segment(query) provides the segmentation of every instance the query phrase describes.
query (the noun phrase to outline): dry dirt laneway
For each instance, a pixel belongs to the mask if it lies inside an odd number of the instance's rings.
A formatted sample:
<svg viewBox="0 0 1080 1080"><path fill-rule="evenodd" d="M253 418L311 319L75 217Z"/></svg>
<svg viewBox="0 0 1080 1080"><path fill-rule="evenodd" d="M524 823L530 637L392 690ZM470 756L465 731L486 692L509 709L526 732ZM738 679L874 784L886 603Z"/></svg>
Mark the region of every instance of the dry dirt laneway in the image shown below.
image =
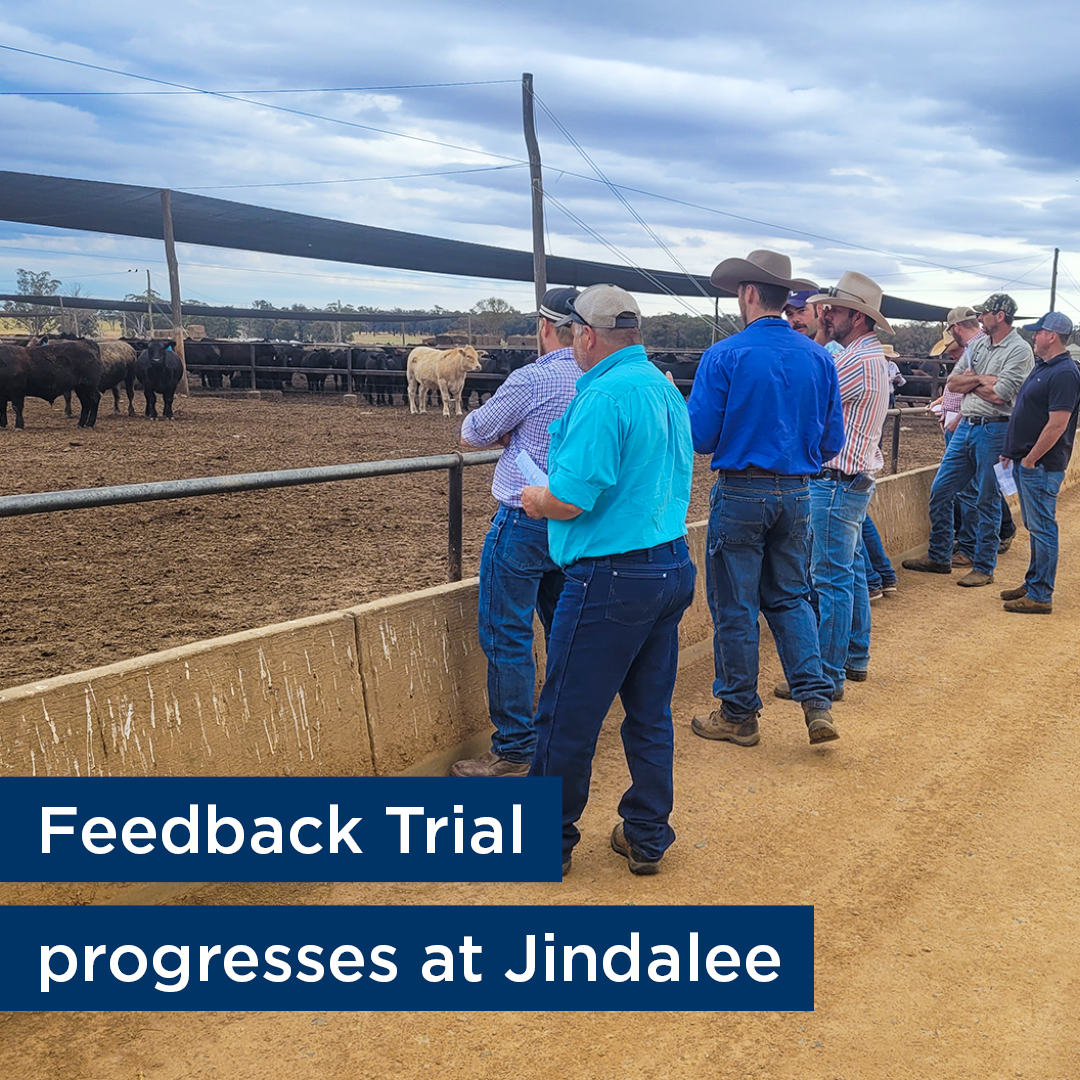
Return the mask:
<svg viewBox="0 0 1080 1080"><path fill-rule="evenodd" d="M958 1080L976 1077L1064 1080L1080 1076L1077 776L1080 768L1078 612L1080 608L1080 499L1074 491L1062 500L1063 554L1054 616L1028 619L1003 613L994 588L964 591L947 578L902 573L899 596L876 605L872 676L835 709L843 739L826 749L810 749L794 705L767 697L761 745L750 750L698 740L688 731L688 716L709 706L710 662L696 661L681 672L676 699L677 841L657 878L634 879L605 842L625 778L615 722L605 726L590 806L571 874L562 885L213 885L177 898L197 903L815 904L816 913L816 1010L811 1013L288 1013L10 1014L0 1019L0 1076L29 1080L341 1080L426 1077L465 1078L586 1077L608 1080L703 1077L785 1080ZM1000 563L998 588L1019 582L1027 561L1024 535ZM763 687L780 674L771 645L763 647Z"/></svg>

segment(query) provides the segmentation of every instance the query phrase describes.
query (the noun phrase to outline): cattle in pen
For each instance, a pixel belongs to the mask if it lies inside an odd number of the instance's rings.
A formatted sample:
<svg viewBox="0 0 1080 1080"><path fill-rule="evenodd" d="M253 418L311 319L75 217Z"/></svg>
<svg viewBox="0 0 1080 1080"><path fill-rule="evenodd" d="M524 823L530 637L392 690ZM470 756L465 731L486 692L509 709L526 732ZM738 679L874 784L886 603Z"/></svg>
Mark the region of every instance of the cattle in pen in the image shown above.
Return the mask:
<svg viewBox="0 0 1080 1080"><path fill-rule="evenodd" d="M469 372L481 370L481 360L475 348L470 345L443 350L422 346L414 349L410 352L407 363L407 374L410 409L411 413L426 412L427 390L437 388L441 395L444 416L450 417L450 401L454 402L457 416L462 416L461 398L466 376Z"/></svg>

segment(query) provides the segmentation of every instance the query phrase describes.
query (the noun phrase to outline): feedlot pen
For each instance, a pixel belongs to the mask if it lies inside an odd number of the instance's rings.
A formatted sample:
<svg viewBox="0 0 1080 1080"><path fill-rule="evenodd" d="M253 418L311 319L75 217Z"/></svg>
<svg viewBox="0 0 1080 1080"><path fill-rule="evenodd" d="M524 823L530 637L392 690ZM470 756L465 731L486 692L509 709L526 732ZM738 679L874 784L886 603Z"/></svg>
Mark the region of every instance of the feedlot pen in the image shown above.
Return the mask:
<svg viewBox="0 0 1080 1080"><path fill-rule="evenodd" d="M439 472L0 519L5 616L0 628L0 688L17 685L245 629L327 612L446 581L447 473ZM459 449L460 420L436 412L414 417L400 409L332 406L324 396L265 399L177 398L177 420L167 423L115 415L104 404L95 430L78 429L61 406L28 399L25 431L0 430L0 494L6 495L449 453ZM489 492L493 465L465 470L463 574L476 574L484 535L495 505ZM938 462L944 446L935 421L913 418L901 442L900 470ZM707 517L710 480L707 459L698 457L689 520Z"/></svg>

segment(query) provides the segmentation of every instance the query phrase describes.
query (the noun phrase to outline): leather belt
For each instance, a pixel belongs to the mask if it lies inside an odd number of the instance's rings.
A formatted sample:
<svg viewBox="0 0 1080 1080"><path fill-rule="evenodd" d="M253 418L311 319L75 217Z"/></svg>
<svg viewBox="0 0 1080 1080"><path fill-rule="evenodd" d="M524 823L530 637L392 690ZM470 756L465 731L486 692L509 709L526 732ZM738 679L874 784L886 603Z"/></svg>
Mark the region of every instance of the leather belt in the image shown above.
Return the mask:
<svg viewBox="0 0 1080 1080"><path fill-rule="evenodd" d="M978 416L976 417L965 417L969 424L978 426L990 423L1008 423L1009 417L996 416L990 417Z"/></svg>
<svg viewBox="0 0 1080 1080"><path fill-rule="evenodd" d="M818 479L826 479L841 482L849 482L858 478L862 474L858 473L853 474L830 468L823 468L818 475Z"/></svg>
<svg viewBox="0 0 1080 1080"><path fill-rule="evenodd" d="M718 470L718 475L729 477L738 477L772 479L790 479L795 478L804 479L806 475L792 474L782 474L752 466L739 470Z"/></svg>

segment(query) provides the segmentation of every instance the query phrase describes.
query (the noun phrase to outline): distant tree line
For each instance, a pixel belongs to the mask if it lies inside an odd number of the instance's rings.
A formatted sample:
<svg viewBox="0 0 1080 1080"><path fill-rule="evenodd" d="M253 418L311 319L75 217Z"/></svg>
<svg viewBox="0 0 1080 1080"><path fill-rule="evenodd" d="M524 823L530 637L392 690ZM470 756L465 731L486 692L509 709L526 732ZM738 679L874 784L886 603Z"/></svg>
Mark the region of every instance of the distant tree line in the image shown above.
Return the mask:
<svg viewBox="0 0 1080 1080"><path fill-rule="evenodd" d="M183 300L185 327L202 324L208 337L216 339L249 338L329 343L350 340L353 334L364 333L422 335L462 331L497 339L535 333L534 321L503 298L492 296L476 302L465 317L454 317L439 305L426 309L395 309L380 321L333 321L303 318L309 307L294 303L285 309L260 298L248 305L255 310L288 310L290 318L229 318L199 314L198 308L212 306L193 298ZM64 332L93 337L105 321L118 321L125 336L142 337L152 330L171 330L168 301L151 289L152 323L146 312L109 312L63 306L34 305L23 301L5 301L0 312L33 334ZM684 312L642 317L643 338L648 349L703 351L717 338L738 332L744 327L740 317L721 315L718 329L710 318ZM925 357L944 331L941 323L908 322L895 324L895 335L878 334L902 356ZM59 296L62 283L47 271L37 271L17 269L17 293L29 296ZM317 310L374 314L378 308L334 301ZM74 282L63 290L68 298L83 295L82 286ZM129 293L124 300L142 304L147 300L147 293ZM418 320L409 316L445 314L446 318Z"/></svg>

